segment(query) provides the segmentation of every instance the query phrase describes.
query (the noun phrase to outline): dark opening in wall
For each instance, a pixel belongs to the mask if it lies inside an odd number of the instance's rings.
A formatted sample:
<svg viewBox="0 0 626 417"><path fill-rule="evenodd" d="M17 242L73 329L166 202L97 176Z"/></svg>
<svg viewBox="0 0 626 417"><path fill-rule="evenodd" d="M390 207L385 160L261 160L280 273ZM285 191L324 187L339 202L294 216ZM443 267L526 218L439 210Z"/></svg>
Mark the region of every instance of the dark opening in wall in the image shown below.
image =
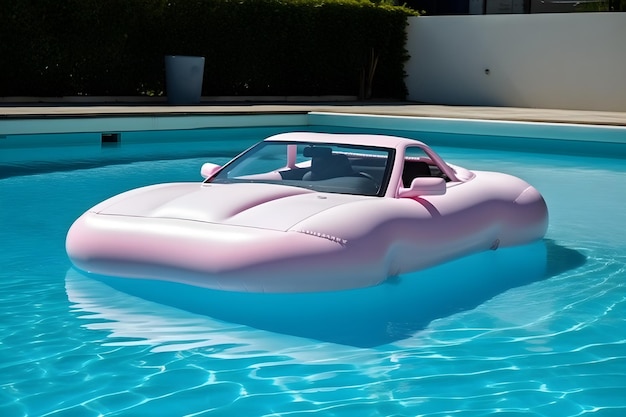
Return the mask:
<svg viewBox="0 0 626 417"><path fill-rule="evenodd" d="M102 133L101 136L101 142L102 146L118 145L120 142L120 133Z"/></svg>

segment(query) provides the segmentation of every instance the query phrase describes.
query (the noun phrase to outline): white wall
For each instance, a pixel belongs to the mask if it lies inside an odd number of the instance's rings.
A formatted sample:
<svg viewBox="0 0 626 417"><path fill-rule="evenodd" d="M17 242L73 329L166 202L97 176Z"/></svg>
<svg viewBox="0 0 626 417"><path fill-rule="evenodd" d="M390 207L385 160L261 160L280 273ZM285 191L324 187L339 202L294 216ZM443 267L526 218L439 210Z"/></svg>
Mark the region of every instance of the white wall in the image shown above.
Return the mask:
<svg viewBox="0 0 626 417"><path fill-rule="evenodd" d="M406 68L409 100L436 104L502 106L614 111L626 111L626 13L568 13L564 14L542 14L459 16L422 16L409 18L407 47L411 56Z"/></svg>

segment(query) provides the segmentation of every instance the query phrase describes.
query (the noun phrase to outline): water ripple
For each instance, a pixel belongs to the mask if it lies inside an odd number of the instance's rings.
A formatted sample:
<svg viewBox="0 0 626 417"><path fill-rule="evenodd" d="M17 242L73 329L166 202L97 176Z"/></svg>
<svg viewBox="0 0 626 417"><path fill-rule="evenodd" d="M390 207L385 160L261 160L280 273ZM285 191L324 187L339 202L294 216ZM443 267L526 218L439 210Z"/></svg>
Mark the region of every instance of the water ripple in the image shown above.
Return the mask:
<svg viewBox="0 0 626 417"><path fill-rule="evenodd" d="M578 173L580 160L567 162L576 167L568 172L555 168L561 157L533 170L519 164L520 172L539 184L547 197L552 215L545 276L535 276L533 257L512 258L488 277L475 271L480 262L440 274L402 294L408 279L388 289L377 305L361 302L360 309L368 319L355 325L336 311L323 315L315 332L305 326L298 333L274 332L271 319L266 330L198 314L128 295L92 280L70 275L62 243L69 223L86 208L109 195L150 182L197 177L198 161L141 163L0 179L1 194L11 196L11 204L0 204L0 241L9 242L2 251L2 337L0 341L0 416L133 416L138 415L231 416L452 417L501 416L564 417L578 416L613 417L626 415L626 248L619 232L624 218L624 194L606 192L587 167ZM623 160L613 166L606 183L619 184L623 179ZM322 330L340 322L333 337L325 337ZM606 216L597 216L597 201L610 208ZM508 159L489 157L486 166L493 167ZM606 161L585 161L601 168L606 171ZM462 160L475 158L464 150L456 155ZM323 304L322 312L332 308Z"/></svg>
<svg viewBox="0 0 626 417"><path fill-rule="evenodd" d="M125 349L148 349L147 363L137 364L130 352L127 366L140 371L125 382L126 392L92 390L92 399L81 403L87 410L108 410L114 415L155 413L183 400L191 401L185 415L206 415L305 416L316 415L367 416L474 416L480 414L547 416L609 415L626 413L626 404L621 395L626 389L626 340L623 333L626 301L624 258L609 257L588 257L583 265L557 273L547 279L509 289L472 309L437 319L410 337L391 344L365 349L271 333L200 316L133 297L81 276L66 275L66 289L74 314L82 318L84 329L101 334L100 345L122 351L109 351L117 359L113 368L119 368ZM58 370L69 372L82 361L97 374L106 372L108 363L79 356L58 364Z"/></svg>

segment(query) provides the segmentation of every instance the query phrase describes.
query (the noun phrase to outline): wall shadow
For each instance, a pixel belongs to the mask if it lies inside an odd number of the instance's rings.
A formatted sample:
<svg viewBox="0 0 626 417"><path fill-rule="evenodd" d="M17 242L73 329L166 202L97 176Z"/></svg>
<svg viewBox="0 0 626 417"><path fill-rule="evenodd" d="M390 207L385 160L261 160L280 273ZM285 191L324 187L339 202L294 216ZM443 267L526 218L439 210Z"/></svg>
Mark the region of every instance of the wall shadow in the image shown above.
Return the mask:
<svg viewBox="0 0 626 417"><path fill-rule="evenodd" d="M405 339L426 327L431 321L474 308L497 295L515 287L529 284L580 266L585 262L584 256L577 251L560 246L549 240L542 240L529 245L513 248L503 248L470 256L426 270L395 277L376 287L324 293L282 294L263 294L228 292L205 289L170 282L102 277L95 278L114 289L140 298L231 323L237 323L268 331L357 347L373 347ZM110 310L108 305L98 310L98 304L107 303L106 299L83 291L81 299L92 299L88 304L101 315L101 311ZM67 276L76 279L77 271L69 270Z"/></svg>

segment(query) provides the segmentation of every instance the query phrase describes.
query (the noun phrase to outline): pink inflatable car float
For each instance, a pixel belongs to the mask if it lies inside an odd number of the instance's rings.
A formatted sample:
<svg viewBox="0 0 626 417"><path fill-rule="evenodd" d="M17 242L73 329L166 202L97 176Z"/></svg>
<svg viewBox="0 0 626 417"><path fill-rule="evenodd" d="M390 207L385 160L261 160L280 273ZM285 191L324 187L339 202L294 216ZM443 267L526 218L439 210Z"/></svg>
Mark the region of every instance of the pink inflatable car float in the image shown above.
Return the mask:
<svg viewBox="0 0 626 417"><path fill-rule="evenodd" d="M88 273L128 278L165 280L213 289L242 292L309 292L343 290L377 285L396 275L422 269L474 253L533 242L544 237L548 222L546 203L538 191L523 180L503 173L472 171L445 162L423 142L392 136L295 132L273 136L247 150L222 167L207 163L201 167L205 182L160 184L128 191L98 204L78 218L68 232L66 243L67 252L75 267Z"/></svg>

